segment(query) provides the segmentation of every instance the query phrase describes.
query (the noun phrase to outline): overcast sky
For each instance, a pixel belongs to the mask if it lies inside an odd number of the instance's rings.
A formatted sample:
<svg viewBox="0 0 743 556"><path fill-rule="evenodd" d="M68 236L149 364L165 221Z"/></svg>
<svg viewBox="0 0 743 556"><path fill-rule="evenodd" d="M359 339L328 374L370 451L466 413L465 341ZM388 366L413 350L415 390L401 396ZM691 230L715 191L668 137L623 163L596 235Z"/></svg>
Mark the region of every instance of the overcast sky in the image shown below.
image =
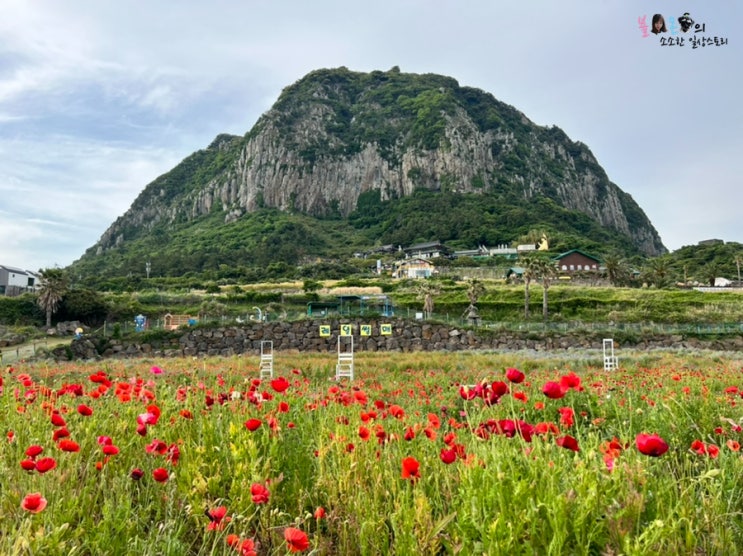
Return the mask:
<svg viewBox="0 0 743 556"><path fill-rule="evenodd" d="M743 47L743 9L736 0L653 0L529 0L379 0L370 3L347 0L147 0L0 0L0 264L32 270L70 264L81 256L130 205L147 184L221 133L245 134L277 98L281 90L314 69L345 66L354 71L387 70L396 65L404 72L447 74L467 86L478 87L522 111L537 125L559 125L571 139L587 144L614 183L631 195L646 213L670 251L711 238L743 242ZM685 45L661 46L658 35L644 37L637 18L663 13L671 37L671 23L685 11L705 28L699 33L674 31ZM727 39L726 45L692 48L691 36Z"/></svg>

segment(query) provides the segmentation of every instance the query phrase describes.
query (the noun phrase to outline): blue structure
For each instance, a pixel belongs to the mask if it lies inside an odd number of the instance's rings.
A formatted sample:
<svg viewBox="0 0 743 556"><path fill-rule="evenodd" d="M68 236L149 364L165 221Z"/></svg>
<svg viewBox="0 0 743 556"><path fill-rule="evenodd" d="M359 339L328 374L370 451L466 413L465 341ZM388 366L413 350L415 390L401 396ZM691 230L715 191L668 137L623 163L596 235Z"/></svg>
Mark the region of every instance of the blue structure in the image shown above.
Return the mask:
<svg viewBox="0 0 743 556"><path fill-rule="evenodd" d="M144 330L146 323L146 317L140 314L134 318L135 327L135 331L140 332Z"/></svg>

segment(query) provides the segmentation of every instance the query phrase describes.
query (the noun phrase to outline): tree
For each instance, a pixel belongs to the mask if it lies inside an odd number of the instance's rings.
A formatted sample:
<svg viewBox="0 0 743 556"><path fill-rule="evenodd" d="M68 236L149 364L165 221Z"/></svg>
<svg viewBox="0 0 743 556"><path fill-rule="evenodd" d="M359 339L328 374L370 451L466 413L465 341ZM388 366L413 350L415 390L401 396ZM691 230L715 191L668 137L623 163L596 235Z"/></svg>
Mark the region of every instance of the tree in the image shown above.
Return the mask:
<svg viewBox="0 0 743 556"><path fill-rule="evenodd" d="M471 305L476 305L478 300L485 292L485 287L481 281L477 279L467 279L467 296L469 301Z"/></svg>
<svg viewBox="0 0 743 556"><path fill-rule="evenodd" d="M616 254L610 254L605 257L604 262L604 266L607 278L613 286L621 286L626 285L629 281L629 270L625 262Z"/></svg>
<svg viewBox="0 0 743 556"><path fill-rule="evenodd" d="M63 321L80 321L90 326L100 325L105 321L109 311L109 307L103 295L96 291L86 288L71 288L66 292L58 310L58 318Z"/></svg>
<svg viewBox="0 0 743 556"><path fill-rule="evenodd" d="M418 295L418 299L423 301L423 310L425 318L429 318L432 316L434 308L434 298L440 293L440 289L438 285L431 282L427 279L423 279L417 286Z"/></svg>
<svg viewBox="0 0 743 556"><path fill-rule="evenodd" d="M305 279L303 282L303 291L307 294L315 293L323 287L323 283L319 281L312 279Z"/></svg>
<svg viewBox="0 0 743 556"><path fill-rule="evenodd" d="M738 253L734 257L734 261L736 265L737 271L737 278L738 284L740 287L741 277L741 264L743 264L743 254Z"/></svg>
<svg viewBox="0 0 743 556"><path fill-rule="evenodd" d="M709 284L710 288L715 286L716 279L721 273L721 265L717 261L713 261L704 266L702 270L704 279Z"/></svg>
<svg viewBox="0 0 743 556"><path fill-rule="evenodd" d="M525 254L520 259L520 263L523 269L522 277L524 281L525 289L524 318L528 320L530 316L530 284L535 275L537 260L532 254Z"/></svg>
<svg viewBox="0 0 743 556"><path fill-rule="evenodd" d="M552 281L557 274L555 264L552 260L542 257L534 258L533 269L534 275L541 280L543 288L542 311L544 320L546 321L548 317L548 292Z"/></svg>
<svg viewBox="0 0 743 556"><path fill-rule="evenodd" d="M223 317L228 313L228 309L226 305L214 299L209 299L202 302L199 308L200 319L205 320L208 318L219 318Z"/></svg>
<svg viewBox="0 0 743 556"><path fill-rule="evenodd" d="M39 271L40 277L40 286L38 292L37 302L46 315L46 327L50 329L52 314L56 312L67 291L68 280L63 270L56 268L48 268Z"/></svg>
<svg viewBox="0 0 743 556"><path fill-rule="evenodd" d="M649 261L649 267L648 271L649 277L652 282L656 287L660 288L664 287L667 283L670 268L669 267L669 261L668 257L657 257Z"/></svg>
<svg viewBox="0 0 743 556"><path fill-rule="evenodd" d="M470 324L476 325L480 322L480 318L476 304L478 300L485 292L485 287L482 282L476 279L467 279L467 296L470 302L469 305L465 311L463 316L467 318Z"/></svg>

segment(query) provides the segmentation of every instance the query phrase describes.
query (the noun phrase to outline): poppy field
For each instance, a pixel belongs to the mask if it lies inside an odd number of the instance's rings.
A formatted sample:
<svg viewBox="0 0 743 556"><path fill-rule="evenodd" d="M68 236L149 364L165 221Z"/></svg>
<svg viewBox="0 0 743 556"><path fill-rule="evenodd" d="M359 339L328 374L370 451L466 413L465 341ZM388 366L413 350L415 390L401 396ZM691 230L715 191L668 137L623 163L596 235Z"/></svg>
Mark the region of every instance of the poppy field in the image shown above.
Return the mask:
<svg viewBox="0 0 743 556"><path fill-rule="evenodd" d="M736 554L743 545L743 427L743 361L725 354L659 353L623 356L620 369L605 373L598 360L483 353L358 354L355 381L334 381L334 357L316 354L277 354L273 379L259 379L258 361L248 357L114 361L90 363L20 363L3 371L0 398L0 554L282 555L287 554Z"/></svg>

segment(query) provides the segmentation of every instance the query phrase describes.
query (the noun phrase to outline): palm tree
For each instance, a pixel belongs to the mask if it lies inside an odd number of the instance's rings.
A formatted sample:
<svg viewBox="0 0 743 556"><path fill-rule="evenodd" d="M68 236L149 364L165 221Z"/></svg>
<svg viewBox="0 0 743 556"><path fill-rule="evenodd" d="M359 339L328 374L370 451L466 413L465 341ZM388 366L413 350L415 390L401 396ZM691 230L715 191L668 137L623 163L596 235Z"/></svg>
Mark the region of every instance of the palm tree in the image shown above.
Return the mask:
<svg viewBox="0 0 743 556"><path fill-rule="evenodd" d="M427 279L423 279L417 288L418 292L418 299L419 299L424 301L423 310L425 318L430 318L433 313L434 307L434 297L438 295L440 292L439 286L431 282Z"/></svg>
<svg viewBox="0 0 743 556"><path fill-rule="evenodd" d="M481 296L485 293L485 287L481 281L477 279L467 279L467 296L469 301L471 305L476 305L479 298Z"/></svg>
<svg viewBox="0 0 743 556"><path fill-rule="evenodd" d="M629 273L625 262L616 254L610 254L605 257L604 262L604 266L607 278L613 286L618 286L625 285L628 279Z"/></svg>
<svg viewBox="0 0 743 556"><path fill-rule="evenodd" d="M44 269L39 271L40 277L40 286L38 292L37 303L46 315L46 327L50 329L52 313L56 312L67 290L68 283L66 275L62 269L54 268Z"/></svg>
<svg viewBox="0 0 743 556"><path fill-rule="evenodd" d="M708 282L710 287L714 287L716 279L721 273L721 266L718 262L714 261L705 265L702 270L705 282Z"/></svg>
<svg viewBox="0 0 743 556"><path fill-rule="evenodd" d="M478 300L485 292L485 287L479 279L467 279L467 296L470 303L462 317L466 317L471 324L475 324L479 323L480 319L476 304Z"/></svg>
<svg viewBox="0 0 743 556"><path fill-rule="evenodd" d="M542 311L544 320L546 321L548 317L548 291L552 281L557 273L555 265L553 261L546 258L540 257L535 259L534 264L534 270L535 276L541 280L543 288Z"/></svg>
<svg viewBox="0 0 743 556"><path fill-rule="evenodd" d="M663 256L654 258L649 261L649 273L653 283L656 287L661 288L666 285L669 272L669 261L668 257L661 257Z"/></svg>
<svg viewBox="0 0 743 556"><path fill-rule="evenodd" d="M524 281L525 287L524 317L527 321L530 316L530 283L535 276L536 266L536 258L532 255L523 255L521 258L520 263L523 269L522 277Z"/></svg>

